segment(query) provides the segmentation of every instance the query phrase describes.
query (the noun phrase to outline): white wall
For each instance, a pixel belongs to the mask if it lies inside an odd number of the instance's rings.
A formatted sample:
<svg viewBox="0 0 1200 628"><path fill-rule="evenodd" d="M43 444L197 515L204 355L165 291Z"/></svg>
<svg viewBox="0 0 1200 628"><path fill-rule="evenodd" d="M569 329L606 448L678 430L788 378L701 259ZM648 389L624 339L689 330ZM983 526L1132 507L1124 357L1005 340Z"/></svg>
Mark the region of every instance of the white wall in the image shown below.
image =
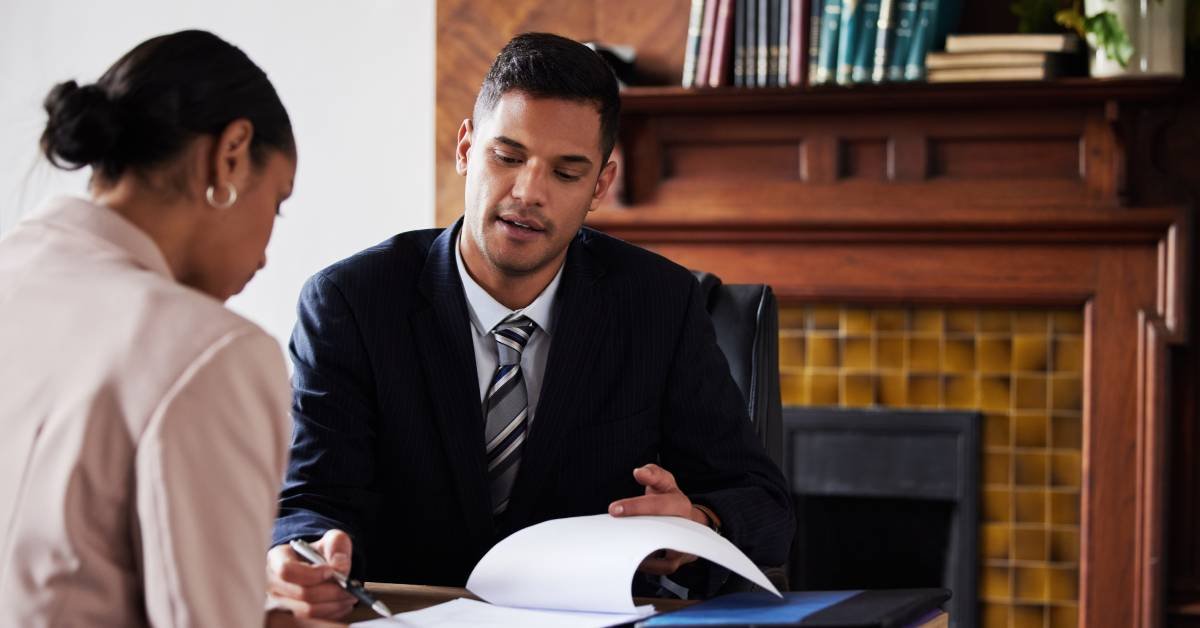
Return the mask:
<svg viewBox="0 0 1200 628"><path fill-rule="evenodd" d="M400 231L432 226L434 218L434 92L435 0L103 0L3 0L0 4L0 235L51 194L85 192L87 172L63 174L38 157L37 140L46 119L40 101L54 83L69 79L91 83L124 52L150 36L192 27L209 30L240 47L269 74L292 118L300 154L295 193L285 205L268 250L268 265L229 305L256 321L285 343L293 325L296 300L303 281L318 269Z"/></svg>

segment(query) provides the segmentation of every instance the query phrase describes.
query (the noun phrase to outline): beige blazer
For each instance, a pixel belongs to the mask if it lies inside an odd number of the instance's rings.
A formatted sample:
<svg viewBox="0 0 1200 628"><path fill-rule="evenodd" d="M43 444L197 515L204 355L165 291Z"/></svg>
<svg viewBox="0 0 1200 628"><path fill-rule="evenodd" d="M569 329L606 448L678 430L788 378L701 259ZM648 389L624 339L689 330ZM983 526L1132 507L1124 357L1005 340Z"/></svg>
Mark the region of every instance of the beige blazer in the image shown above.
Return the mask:
<svg viewBox="0 0 1200 628"><path fill-rule="evenodd" d="M266 333L210 297L175 282L160 251L149 237L113 211L79 198L60 198L21 223L0 242L0 543L0 626L262 626L265 590L265 555L290 438L289 385L280 346Z"/></svg>

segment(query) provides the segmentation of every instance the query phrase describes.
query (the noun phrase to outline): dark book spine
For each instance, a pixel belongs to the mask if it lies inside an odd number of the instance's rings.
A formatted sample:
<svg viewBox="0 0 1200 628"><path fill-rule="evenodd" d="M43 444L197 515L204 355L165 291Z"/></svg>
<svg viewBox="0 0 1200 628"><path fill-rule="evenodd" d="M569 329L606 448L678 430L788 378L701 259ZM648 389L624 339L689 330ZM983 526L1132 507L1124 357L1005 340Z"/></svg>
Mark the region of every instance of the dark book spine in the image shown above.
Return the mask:
<svg viewBox="0 0 1200 628"><path fill-rule="evenodd" d="M808 57L809 51L809 21L811 17L810 0L789 0L790 6L788 77L787 84L791 86L806 85L809 65Z"/></svg>
<svg viewBox="0 0 1200 628"><path fill-rule="evenodd" d="M737 87L745 87L744 61L747 47L745 33L746 11L747 0L735 0L734 33L733 85Z"/></svg>
<svg viewBox="0 0 1200 628"><path fill-rule="evenodd" d="M862 0L860 5L861 17L861 24L859 32L859 39L851 73L851 80L855 83L864 83L870 81L874 58L874 52L877 33L877 26L880 9L880 0Z"/></svg>
<svg viewBox="0 0 1200 628"><path fill-rule="evenodd" d="M697 87L707 86L713 49L717 4L717 0L706 0L701 26L700 42L695 78L693 85Z"/></svg>
<svg viewBox="0 0 1200 628"><path fill-rule="evenodd" d="M808 85L817 84L818 71L820 64L820 51L822 35L824 0L807 0L810 2L808 55Z"/></svg>
<svg viewBox="0 0 1200 628"><path fill-rule="evenodd" d="M719 0L715 29L711 65L711 69L708 80L709 86L714 87L726 86L730 84L729 77L731 61L731 44L734 20L733 0Z"/></svg>
<svg viewBox="0 0 1200 628"><path fill-rule="evenodd" d="M746 0L745 26L746 50L743 61L744 68L745 86L750 87L757 87L757 76L758 54L760 43L758 39L758 7L760 0Z"/></svg>
<svg viewBox="0 0 1200 628"><path fill-rule="evenodd" d="M770 0L759 0L757 10L757 23L756 36L758 43L755 72L755 85L759 87L767 87L768 65L771 43L769 26L770 12Z"/></svg>
<svg viewBox="0 0 1200 628"><path fill-rule="evenodd" d="M895 33L895 27L894 12L896 0L882 0L877 27L871 78L872 82L877 83L883 82L887 76L888 52L891 40Z"/></svg>
<svg viewBox="0 0 1200 628"><path fill-rule="evenodd" d="M904 78L910 82L925 79L925 56L934 37L937 27L937 14L938 0L920 0L917 20L913 31L906 63L904 67Z"/></svg>
<svg viewBox="0 0 1200 628"><path fill-rule="evenodd" d="M821 84L830 83L834 81L837 63L839 32L841 25L841 0L825 0L822 18L822 27L820 35L819 63L816 74L816 83Z"/></svg>
<svg viewBox="0 0 1200 628"><path fill-rule="evenodd" d="M682 77L682 87L693 87L696 75L696 67L699 50L701 25L705 0L692 0L686 43Z"/></svg>
<svg viewBox="0 0 1200 628"><path fill-rule="evenodd" d="M777 29L777 36L780 42L777 59L775 85L780 86L787 86L789 82L789 73L790 51L792 44L790 40L791 26L790 12L792 0L779 0L779 15Z"/></svg>
<svg viewBox="0 0 1200 628"><path fill-rule="evenodd" d="M896 0L897 16L897 22L894 36L889 47L888 55L887 80L892 81L904 81L904 67L908 58L909 46L911 42L917 14L918 0Z"/></svg>
<svg viewBox="0 0 1200 628"><path fill-rule="evenodd" d="M858 36L862 21L861 0L841 0L841 18L839 37L835 62L834 79L837 84L847 85L851 83L851 74L857 49Z"/></svg>

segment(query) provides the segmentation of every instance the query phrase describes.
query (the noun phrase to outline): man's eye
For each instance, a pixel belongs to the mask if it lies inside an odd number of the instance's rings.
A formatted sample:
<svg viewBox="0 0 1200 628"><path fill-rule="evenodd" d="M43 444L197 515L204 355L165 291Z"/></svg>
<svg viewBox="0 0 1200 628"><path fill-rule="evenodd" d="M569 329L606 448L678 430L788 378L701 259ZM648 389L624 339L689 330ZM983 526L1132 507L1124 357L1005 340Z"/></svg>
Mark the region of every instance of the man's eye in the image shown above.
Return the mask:
<svg viewBox="0 0 1200 628"><path fill-rule="evenodd" d="M501 153L494 153L494 158L502 163L510 165L520 163L521 160Z"/></svg>
<svg viewBox="0 0 1200 628"><path fill-rule="evenodd" d="M561 179L565 181L571 182L579 180L581 177L580 175L576 175L572 173L561 171L555 171L556 175Z"/></svg>

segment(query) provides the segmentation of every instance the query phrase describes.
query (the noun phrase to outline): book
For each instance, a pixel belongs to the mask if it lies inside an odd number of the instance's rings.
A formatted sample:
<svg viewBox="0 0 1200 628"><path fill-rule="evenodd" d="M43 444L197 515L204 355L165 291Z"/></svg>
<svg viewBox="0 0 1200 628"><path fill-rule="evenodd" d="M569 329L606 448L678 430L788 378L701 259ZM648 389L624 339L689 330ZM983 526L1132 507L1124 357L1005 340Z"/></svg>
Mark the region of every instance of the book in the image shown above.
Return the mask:
<svg viewBox="0 0 1200 628"><path fill-rule="evenodd" d="M945 48L947 52L957 53L995 51L1021 51L1073 53L1079 50L1080 42L1076 35L1068 33L1066 34L999 34L953 35L947 37Z"/></svg>
<svg viewBox="0 0 1200 628"><path fill-rule="evenodd" d="M757 87L757 71L759 47L761 43L758 39L758 7L761 0L746 0L745 24L744 25L746 41L746 52L743 58L745 83L746 87Z"/></svg>
<svg viewBox="0 0 1200 628"><path fill-rule="evenodd" d="M789 9L790 24L789 33L789 52L787 85L794 86L806 85L808 81L808 74L810 66L809 59L811 45L810 36L811 31L810 22L812 18L811 0L789 0L791 5Z"/></svg>
<svg viewBox="0 0 1200 628"><path fill-rule="evenodd" d="M1053 69L1044 65L1028 66L996 67L986 68L954 68L930 70L927 76L928 82L954 82L999 81L1044 80L1058 76Z"/></svg>
<svg viewBox="0 0 1200 628"><path fill-rule="evenodd" d="M686 88L693 86L696 76L696 67L699 50L701 25L705 0L692 0L685 49L684 63L682 73L682 86Z"/></svg>
<svg viewBox="0 0 1200 628"><path fill-rule="evenodd" d="M904 70L916 20L918 4L918 0L897 0L896 8L897 12L895 34L890 43L887 55L888 59L886 78L890 81L904 81Z"/></svg>
<svg viewBox="0 0 1200 628"><path fill-rule="evenodd" d="M800 626L883 628L936 625L937 620L946 616L938 607L951 597L947 589L925 589L824 591L786 592L783 600L759 592L730 594L678 610L654 616L636 623L637 628L692 626L766 626L777 625Z"/></svg>
<svg viewBox="0 0 1200 628"><path fill-rule="evenodd" d="M767 87L768 67L771 46L770 11L770 0L758 0L758 5L756 11L756 36L758 43L755 70L754 74L756 78L754 84L758 87Z"/></svg>
<svg viewBox="0 0 1200 628"><path fill-rule="evenodd" d="M870 81L874 60L879 16L881 8L881 0L861 0L861 23L858 42L851 71L851 83L864 83Z"/></svg>
<svg viewBox="0 0 1200 628"><path fill-rule="evenodd" d="M904 79L908 81L919 80L925 78L925 58L933 38L937 23L937 15L939 0L919 0L918 11L904 67Z"/></svg>
<svg viewBox="0 0 1200 628"><path fill-rule="evenodd" d="M981 68L1043 65L1052 61L1058 53L1030 52L990 52L964 53L930 52L926 58L926 68L930 71L937 69L960 68Z"/></svg>
<svg viewBox="0 0 1200 628"><path fill-rule="evenodd" d="M781 595L757 566L727 539L705 526L682 517L658 516L616 517L603 514L550 520L520 530L500 541L479 560L468 578L466 589L484 601L459 599L421 610L354 625L367 627L400 625L414 627L447 625L439 622L454 620L454 625L603 627L629 623L655 613L653 605L635 606L629 586L642 559L663 548L699 556L732 571L764 589L767 595L782 599Z"/></svg>
<svg viewBox="0 0 1200 628"><path fill-rule="evenodd" d="M695 74L696 77L692 86L699 87L708 86L708 78L711 70L710 66L713 50L715 26L717 14L717 0L706 0L701 25L699 49L697 58Z"/></svg>
<svg viewBox="0 0 1200 628"><path fill-rule="evenodd" d="M815 74L815 84L823 84L833 82L835 75L837 63L839 32L841 25L842 0L824 0L821 21L822 26L819 34L820 46L818 56L818 63Z"/></svg>
<svg viewBox="0 0 1200 628"><path fill-rule="evenodd" d="M732 59L732 44L735 13L734 8L735 0L718 0L718 6L712 54L711 69L708 79L708 85L712 87L726 86L730 84L730 71Z"/></svg>
<svg viewBox="0 0 1200 628"><path fill-rule="evenodd" d="M834 79L836 83L845 85L851 83L851 74L857 49L862 22L862 0L842 0L841 6L839 38L837 49L837 55Z"/></svg>
<svg viewBox="0 0 1200 628"><path fill-rule="evenodd" d="M824 0L807 0L810 1L808 55L808 69L807 84L811 85L816 84L819 64L819 58Z"/></svg>
<svg viewBox="0 0 1200 628"><path fill-rule="evenodd" d="M773 84L777 86L785 86L789 84L789 72L790 50L792 44L790 40L791 30L791 18L790 11L793 0L778 0L779 13L776 31L779 43L776 58L776 70Z"/></svg>
<svg viewBox="0 0 1200 628"><path fill-rule="evenodd" d="M895 26L894 13L896 0L881 0L879 15L876 27L876 37L871 70L871 82L880 83L884 81L887 75L888 54L891 41L895 34Z"/></svg>
<svg viewBox="0 0 1200 628"><path fill-rule="evenodd" d="M742 87L746 86L744 69L747 44L745 30L746 12L748 0L735 0L735 11L733 31L734 35L734 56L732 64L733 86Z"/></svg>

